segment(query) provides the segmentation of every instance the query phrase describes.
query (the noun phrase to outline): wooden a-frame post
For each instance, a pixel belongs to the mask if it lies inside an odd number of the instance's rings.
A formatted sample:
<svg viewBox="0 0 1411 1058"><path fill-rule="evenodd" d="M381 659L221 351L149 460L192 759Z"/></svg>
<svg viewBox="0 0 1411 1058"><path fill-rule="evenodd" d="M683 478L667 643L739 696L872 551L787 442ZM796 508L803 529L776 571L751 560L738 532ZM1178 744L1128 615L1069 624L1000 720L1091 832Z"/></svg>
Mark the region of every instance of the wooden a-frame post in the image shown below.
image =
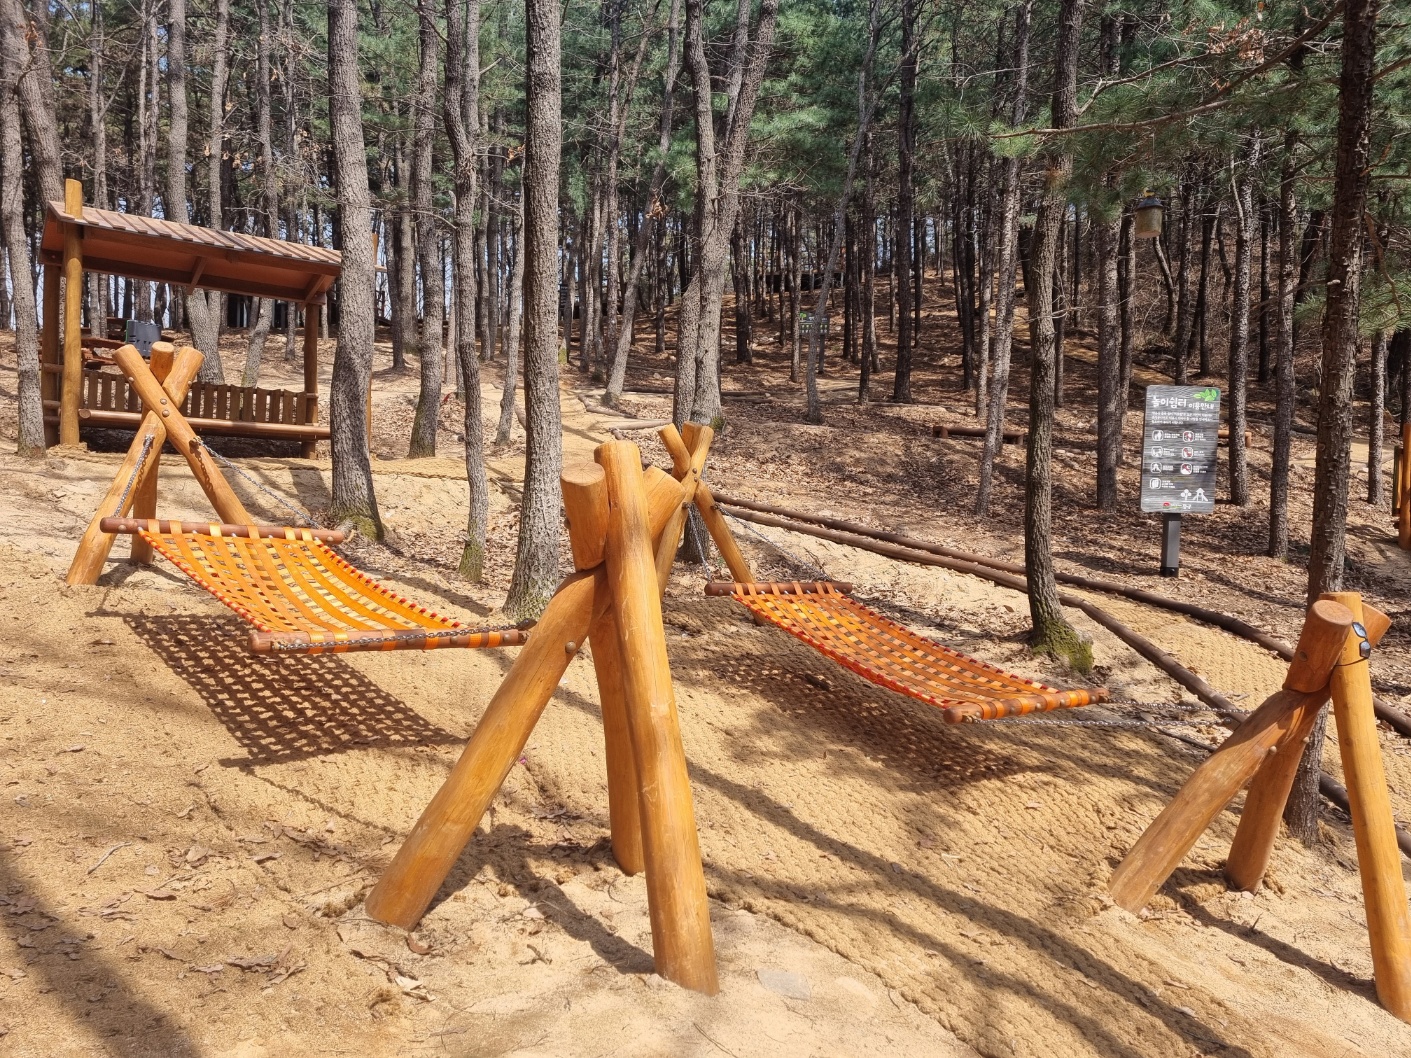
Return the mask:
<svg viewBox="0 0 1411 1058"><path fill-rule="evenodd" d="M150 366L133 345L123 346L114 352L114 359L143 401L145 413L126 456L77 548L66 579L69 584L95 584L116 537L102 529L102 519L132 514L140 518L154 518L160 451L167 440L185 457L195 477L223 522L241 525L255 524L179 409L204 357L196 347L185 347L176 353L169 343L154 343ZM150 561L150 547L135 535L132 556L135 561Z"/></svg>
<svg viewBox="0 0 1411 1058"><path fill-rule="evenodd" d="M627 871L645 869L656 972L688 988L714 995L718 987L705 884L661 618L656 549L684 504L685 488L655 468L643 473L636 444L614 441L595 450L595 465L567 468L561 482L576 572L561 584L490 703L462 755L365 902L368 915L376 920L410 929L420 920L516 761L568 665L590 634L603 699L614 853Z"/></svg>
<svg viewBox="0 0 1411 1058"><path fill-rule="evenodd" d="M1358 856L1377 992L1382 1005L1401 1020L1411 1022L1411 920L1376 725L1369 668L1370 653L1390 625L1389 618L1364 603L1356 592L1327 593L1310 607L1284 686L1257 708L1195 772L1134 845L1110 879L1109 891L1118 904L1134 913L1147 903L1218 814L1248 782L1250 787L1226 866L1226 877L1236 889L1255 890L1264 876L1302 750L1322 706L1332 698Z"/></svg>

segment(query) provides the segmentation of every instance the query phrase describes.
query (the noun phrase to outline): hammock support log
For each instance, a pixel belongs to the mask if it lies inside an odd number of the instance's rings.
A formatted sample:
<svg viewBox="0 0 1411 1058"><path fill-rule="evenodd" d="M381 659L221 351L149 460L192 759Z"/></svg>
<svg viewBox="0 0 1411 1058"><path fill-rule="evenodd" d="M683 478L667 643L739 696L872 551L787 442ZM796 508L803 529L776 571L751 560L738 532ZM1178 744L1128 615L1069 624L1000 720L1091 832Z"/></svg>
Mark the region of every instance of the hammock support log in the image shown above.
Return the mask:
<svg viewBox="0 0 1411 1058"><path fill-rule="evenodd" d="M1411 1021L1411 920L1373 709L1369 666L1372 650L1390 625L1389 618L1363 603L1357 592L1328 593L1310 607L1284 686L1257 708L1197 770L1138 840L1110 879L1109 890L1117 904L1136 913L1168 878L1208 826L1247 783L1250 789L1226 866L1226 877L1236 889L1255 890L1264 876L1302 749L1321 707L1331 698L1345 774L1378 996L1383 1006L1403 1021Z"/></svg>
<svg viewBox="0 0 1411 1058"><path fill-rule="evenodd" d="M667 654L655 560L662 537L681 510L685 489L667 474L642 471L639 451L633 443L617 440L595 450L596 467L568 467L561 482L577 571L559 586L529 640L491 700L466 749L365 902L369 917L408 929L421 919L521 752L568 665L589 636L604 709L613 850L626 871L645 869L656 971L664 977L693 990L715 995L718 985L703 872Z"/></svg>

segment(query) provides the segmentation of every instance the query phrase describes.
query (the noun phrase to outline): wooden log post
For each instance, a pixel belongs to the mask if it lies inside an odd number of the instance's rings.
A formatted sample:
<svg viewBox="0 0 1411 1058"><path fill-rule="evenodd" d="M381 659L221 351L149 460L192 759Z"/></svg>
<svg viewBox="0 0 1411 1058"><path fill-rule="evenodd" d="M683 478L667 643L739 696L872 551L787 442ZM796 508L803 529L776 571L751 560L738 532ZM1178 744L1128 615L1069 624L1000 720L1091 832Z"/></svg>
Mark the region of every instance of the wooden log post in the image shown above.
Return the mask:
<svg viewBox="0 0 1411 1058"><path fill-rule="evenodd" d="M59 324L60 314L60 286L61 268L52 264L45 264L42 270L42 322L40 334L41 364L41 391L44 401L61 401L62 392L60 376L50 369L61 369ZM57 422L51 425L46 421L45 429L46 447L59 443L59 428Z"/></svg>
<svg viewBox="0 0 1411 1058"><path fill-rule="evenodd" d="M132 516L139 519L155 519L156 512L161 445L154 442L150 458L146 462L137 480L132 508ZM165 385L174 363L175 347L168 342L157 342L152 345L149 360L149 365L154 378ZM150 565L153 559L153 548L140 534L133 534L130 539L130 562Z"/></svg>
<svg viewBox="0 0 1411 1058"><path fill-rule="evenodd" d="M114 360L126 376L148 411L156 413L165 424L168 439L186 459L195 477L223 521L239 524L254 524L254 520L246 511L192 429L179 410L180 402L171 400L154 377L136 348L129 345L114 351Z"/></svg>
<svg viewBox="0 0 1411 1058"><path fill-rule="evenodd" d="M644 870L640 823L637 768L629 732L623 686L621 651L615 614L610 606L592 622L589 632L590 649L598 685L604 731L612 849L614 857L625 874L634 875ZM604 469L595 463L579 463L566 467L561 476L561 489L575 567L579 571L591 570L603 562L606 536L608 507Z"/></svg>
<svg viewBox="0 0 1411 1058"><path fill-rule="evenodd" d="M134 477L144 466L156 461L167 436L166 422L160 415L148 412L143 418L126 456L79 544L66 578L68 584L95 584L114 543L115 535L102 529L101 522L106 516L124 516L134 503L137 487ZM203 356L195 347L185 347L177 354L162 388L169 399L179 407L198 372Z"/></svg>
<svg viewBox="0 0 1411 1058"><path fill-rule="evenodd" d="M1371 949L1375 986L1382 1005L1399 1019L1411 1022L1411 918L1374 712L1370 670L1372 646L1364 620L1370 619L1357 592L1336 592L1322 596L1349 608L1357 622L1330 680L1333 709L1347 789ZM1385 617L1376 613L1378 626L1385 630Z"/></svg>
<svg viewBox="0 0 1411 1058"><path fill-rule="evenodd" d="M482 816L522 752L533 729L568 666L589 631L597 594L606 598L606 579L601 567L596 571L575 574L561 584L484 712L464 752L365 902L368 916L378 921L410 930L416 925L477 827Z"/></svg>
<svg viewBox="0 0 1411 1058"><path fill-rule="evenodd" d="M1338 604L1321 600L1310 607L1300 639L1301 656L1296 654L1286 685L1255 710L1206 761L1202 763L1143 834L1114 872L1108 888L1116 903L1134 913L1146 904L1212 821L1257 771L1270 751L1287 738L1300 711L1311 706L1316 711L1327 698L1327 683L1353 621L1350 611ZM1312 693L1296 689L1307 686L1317 687Z"/></svg>
<svg viewBox="0 0 1411 1058"><path fill-rule="evenodd" d="M77 445L80 439L78 410L80 402L82 378L81 323L82 288L82 247L78 227L69 223L65 228L63 259L64 298L63 363L59 429L60 444ZM65 181L65 213L81 221L83 214L82 182L70 179Z"/></svg>
<svg viewBox="0 0 1411 1058"><path fill-rule="evenodd" d="M707 899L689 779L670 674L639 450L634 443L621 441L599 446L594 457L605 470L609 511L605 564L618 627L627 718L640 779L640 810L655 964L658 974L683 986L712 996L719 991Z"/></svg>
<svg viewBox="0 0 1411 1058"><path fill-rule="evenodd" d="M453 770L424 812L365 903L368 915L376 920L411 930L420 919L475 830L486 809L523 750L538 719L596 618L613 604L603 565L573 574L561 584L490 703ZM681 488L668 474L650 475L649 522L655 536L680 502Z"/></svg>
<svg viewBox="0 0 1411 1058"><path fill-rule="evenodd" d="M305 321L303 353L304 381L304 421L312 425L318 421L319 323L319 307L312 303L304 304ZM303 458L314 458L317 442L310 438L302 443L301 454ZM368 416L367 430L369 443L371 438L371 379L370 375L367 412Z"/></svg>
<svg viewBox="0 0 1411 1058"><path fill-rule="evenodd" d="M673 476L682 483L685 491L681 508L668 523L656 550L656 565L659 587L664 593L689 516L689 505L693 502L711 440L695 449L688 446L674 424L668 424L657 432L673 461ZM687 424L687 428L695 437L699 437L696 424Z"/></svg>
<svg viewBox="0 0 1411 1058"><path fill-rule="evenodd" d="M1309 698L1292 716L1289 735L1270 751L1251 782L1225 868L1225 876L1232 888L1251 892L1257 890L1266 872L1303 749L1324 704ZM1328 651L1333 644L1326 636L1312 634L1311 626L1306 622L1284 687L1309 693L1325 665L1325 658L1311 656L1310 651ZM1370 621L1367 634L1374 647L1390 622ZM1339 645L1338 659L1344 649Z"/></svg>
<svg viewBox="0 0 1411 1058"><path fill-rule="evenodd" d="M673 460L673 475L687 484L690 501L694 503L710 536L715 543L727 565L734 581L744 583L754 582L753 574L708 487L703 480L704 463L714 438L714 431L708 426L687 422L679 434L672 425L658 432ZM660 554L657 567L661 568Z"/></svg>

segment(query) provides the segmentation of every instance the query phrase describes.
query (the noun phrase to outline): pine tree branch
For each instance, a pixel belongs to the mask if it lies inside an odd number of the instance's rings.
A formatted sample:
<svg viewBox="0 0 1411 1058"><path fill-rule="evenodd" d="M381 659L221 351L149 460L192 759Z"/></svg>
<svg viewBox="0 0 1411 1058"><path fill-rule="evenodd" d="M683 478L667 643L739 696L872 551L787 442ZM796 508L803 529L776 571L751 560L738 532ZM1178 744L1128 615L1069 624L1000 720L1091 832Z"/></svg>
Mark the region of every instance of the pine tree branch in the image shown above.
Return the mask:
<svg viewBox="0 0 1411 1058"><path fill-rule="evenodd" d="M1328 27L1343 9L1344 0L1337 0L1321 20L1290 43L1287 47L1271 58L1220 86L1208 100L1188 110L1133 122L1111 122L1055 128L1031 129L991 135L994 140L1028 136L1052 136L1103 131L1127 131L1154 127L1203 115L1222 108L1233 101L1230 94L1238 87L1292 57L1312 39ZM1288 85L1281 90L1298 85Z"/></svg>

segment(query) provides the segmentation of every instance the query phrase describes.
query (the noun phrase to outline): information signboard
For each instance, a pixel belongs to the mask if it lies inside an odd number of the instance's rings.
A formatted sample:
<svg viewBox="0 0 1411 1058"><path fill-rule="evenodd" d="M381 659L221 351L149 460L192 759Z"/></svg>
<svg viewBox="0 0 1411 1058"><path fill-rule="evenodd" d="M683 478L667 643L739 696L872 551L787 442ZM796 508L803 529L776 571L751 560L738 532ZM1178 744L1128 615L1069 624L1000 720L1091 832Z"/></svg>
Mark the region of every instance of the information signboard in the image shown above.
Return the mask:
<svg viewBox="0 0 1411 1058"><path fill-rule="evenodd" d="M1214 513L1217 448L1220 419L1220 390L1215 387L1174 386L1151 386L1147 388L1142 454L1141 509L1144 513L1189 514Z"/></svg>
<svg viewBox="0 0 1411 1058"><path fill-rule="evenodd" d="M813 312L809 310L799 310L800 325L802 333L807 334L811 333L813 329L818 329L822 335L826 337L830 334L829 319L826 315L820 320L815 320Z"/></svg>

